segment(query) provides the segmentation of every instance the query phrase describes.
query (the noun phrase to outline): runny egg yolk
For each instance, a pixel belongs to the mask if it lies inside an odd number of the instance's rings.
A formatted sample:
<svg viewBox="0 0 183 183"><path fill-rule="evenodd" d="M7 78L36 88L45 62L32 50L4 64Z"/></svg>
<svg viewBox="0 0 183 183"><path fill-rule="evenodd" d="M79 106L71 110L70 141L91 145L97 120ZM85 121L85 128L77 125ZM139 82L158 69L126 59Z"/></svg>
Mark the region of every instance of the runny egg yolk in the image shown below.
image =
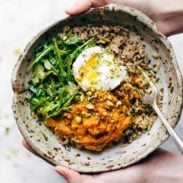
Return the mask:
<svg viewBox="0 0 183 183"><path fill-rule="evenodd" d="M80 68L80 72L81 74L80 78L77 78L82 82L84 80L86 80L90 82L92 82L92 80L95 80L98 76L99 78L99 74L95 69L99 63L99 56L98 54L94 54L94 55L90 57L86 63Z"/></svg>
<svg viewBox="0 0 183 183"><path fill-rule="evenodd" d="M111 90L117 87L121 82L121 81L125 79L127 73L126 71L126 67L123 66L117 61L112 53L98 46L94 47L92 47L84 50L78 57L73 64L73 68L74 76L76 80L82 89L86 91L91 89L98 90Z"/></svg>

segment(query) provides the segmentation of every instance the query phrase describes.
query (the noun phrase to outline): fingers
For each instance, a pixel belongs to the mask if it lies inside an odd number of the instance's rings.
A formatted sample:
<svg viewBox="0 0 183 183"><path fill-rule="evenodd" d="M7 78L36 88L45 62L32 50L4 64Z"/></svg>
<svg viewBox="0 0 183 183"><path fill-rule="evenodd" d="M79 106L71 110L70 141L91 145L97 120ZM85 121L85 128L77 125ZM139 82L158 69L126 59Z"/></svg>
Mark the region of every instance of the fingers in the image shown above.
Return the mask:
<svg viewBox="0 0 183 183"><path fill-rule="evenodd" d="M24 138L22 141L22 145L29 151L32 153L37 156L41 156L37 154L32 148L25 140Z"/></svg>
<svg viewBox="0 0 183 183"><path fill-rule="evenodd" d="M55 166L55 171L61 175L70 183L82 183L81 180L81 175L77 172L74 171L67 168L57 166L56 168ZM37 155L29 144L23 139L22 142L22 144L27 150L36 155L38 156L40 155Z"/></svg>
<svg viewBox="0 0 183 183"><path fill-rule="evenodd" d="M34 152L31 146L23 139L22 141L22 145L29 151L33 153L34 153Z"/></svg>
<svg viewBox="0 0 183 183"><path fill-rule="evenodd" d="M74 5L76 6L65 11L67 14L71 15L75 15L81 13L90 9L91 8L98 7L102 6L106 4L105 0L77 0L80 2L76 5Z"/></svg>
<svg viewBox="0 0 183 183"><path fill-rule="evenodd" d="M81 177L79 173L66 168L57 166L56 168L55 166L55 171L59 173L60 175L64 176L65 179L70 183L81 183ZM29 151L34 154L37 155L29 144L23 139L22 141L22 145Z"/></svg>
<svg viewBox="0 0 183 183"><path fill-rule="evenodd" d="M92 1L90 0L83 0L77 5L74 6L76 7L70 8L71 9L64 11L68 14L71 15L75 15L83 12L86 11L92 7Z"/></svg>
<svg viewBox="0 0 183 183"><path fill-rule="evenodd" d="M82 183L81 176L79 173L74 171L67 168L57 166L56 168L55 166L55 171L64 177L68 182L69 183Z"/></svg>

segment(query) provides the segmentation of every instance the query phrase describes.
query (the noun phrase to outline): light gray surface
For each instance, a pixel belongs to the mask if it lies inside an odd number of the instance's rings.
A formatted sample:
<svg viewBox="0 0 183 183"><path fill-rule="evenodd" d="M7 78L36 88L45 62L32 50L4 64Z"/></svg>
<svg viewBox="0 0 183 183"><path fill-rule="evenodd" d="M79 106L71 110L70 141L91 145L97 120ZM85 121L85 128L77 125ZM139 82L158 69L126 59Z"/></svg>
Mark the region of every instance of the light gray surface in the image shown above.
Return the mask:
<svg viewBox="0 0 183 183"><path fill-rule="evenodd" d="M176 55L179 66L182 74L183 74L183 52L182 48L183 40L183 34L178 34L180 35L173 36L168 39L171 41L171 42ZM162 145L162 147L167 149L173 152L178 153L179 153L176 147L170 138ZM183 132L182 134L183 128L183 114L182 114L178 124L175 129L177 133L181 138L182 140L183 138Z"/></svg>
<svg viewBox="0 0 183 183"><path fill-rule="evenodd" d="M58 175L53 171L53 167L49 165L40 159L32 155L22 147L21 142L22 137L19 133L14 120L11 108L12 102L12 97L13 93L11 89L11 75L13 66L17 60L17 56L14 51L18 49L22 50L30 39L39 31L55 21L65 16L64 9L74 2L66 0L26 0L28 1L20 0L0 0L0 71L0 146L1 149L0 154L0 174L1 182L6 183L45 183L58 182L63 183L64 181L62 177ZM183 74L183 54L182 50L183 38L183 34L169 38L174 48L182 72ZM177 152L175 145L169 140L162 146L174 152ZM182 117L176 129L178 133L183 139L183 126ZM9 135L5 131L6 127L10 128Z"/></svg>

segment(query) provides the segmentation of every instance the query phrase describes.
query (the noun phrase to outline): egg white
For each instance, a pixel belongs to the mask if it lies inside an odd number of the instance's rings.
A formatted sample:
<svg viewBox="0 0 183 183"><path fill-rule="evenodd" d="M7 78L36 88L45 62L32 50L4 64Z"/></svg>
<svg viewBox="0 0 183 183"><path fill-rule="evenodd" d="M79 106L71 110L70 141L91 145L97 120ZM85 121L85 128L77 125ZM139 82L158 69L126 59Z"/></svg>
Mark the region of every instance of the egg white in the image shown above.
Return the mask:
<svg viewBox="0 0 183 183"><path fill-rule="evenodd" d="M104 91L112 90L119 86L122 81L126 78L127 74L126 67L121 65L115 58L113 54L105 49L98 46L88 48L83 51L77 58L73 64L73 71L75 79L83 90L88 90L92 89L97 90L106 90Z"/></svg>

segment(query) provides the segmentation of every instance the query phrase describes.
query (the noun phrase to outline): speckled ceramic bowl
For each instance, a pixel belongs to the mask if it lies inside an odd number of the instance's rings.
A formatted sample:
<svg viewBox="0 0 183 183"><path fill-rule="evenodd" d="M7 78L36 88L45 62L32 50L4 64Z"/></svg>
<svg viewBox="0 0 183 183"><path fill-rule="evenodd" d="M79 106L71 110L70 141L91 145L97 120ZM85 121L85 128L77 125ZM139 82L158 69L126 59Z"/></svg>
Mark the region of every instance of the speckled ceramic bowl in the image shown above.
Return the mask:
<svg viewBox="0 0 183 183"><path fill-rule="evenodd" d="M27 66L34 52L44 40L49 40L53 36L62 30L63 26L68 25L83 25L90 24L94 25L99 24L122 25L126 26L137 36L141 37L142 42L146 45L146 49L149 57L153 60L153 53L157 52L162 56L158 59L161 68L159 72L160 81L158 86L156 87L164 89L162 112L172 126L175 127L179 119L182 109L182 78L171 46L168 40L161 34L157 30L153 22L143 14L131 8L117 5L110 5L103 8L91 10L83 14L67 18L56 23L40 33L29 43L24 52L19 59L13 71L12 82L14 93L13 107L15 119L22 134L36 152L45 159L55 165L61 165L82 172L97 172L113 170L133 164L146 156L157 148L161 143L167 139L168 135L164 127L158 118L155 122L150 131L145 133L139 138L130 144L125 146L120 143L111 147L107 148L101 153L94 153L89 151L81 150L71 146L64 146L60 144L53 133L41 123L32 118L30 114L29 105L27 101L29 94L27 91L27 85L30 75L26 71Z"/></svg>

